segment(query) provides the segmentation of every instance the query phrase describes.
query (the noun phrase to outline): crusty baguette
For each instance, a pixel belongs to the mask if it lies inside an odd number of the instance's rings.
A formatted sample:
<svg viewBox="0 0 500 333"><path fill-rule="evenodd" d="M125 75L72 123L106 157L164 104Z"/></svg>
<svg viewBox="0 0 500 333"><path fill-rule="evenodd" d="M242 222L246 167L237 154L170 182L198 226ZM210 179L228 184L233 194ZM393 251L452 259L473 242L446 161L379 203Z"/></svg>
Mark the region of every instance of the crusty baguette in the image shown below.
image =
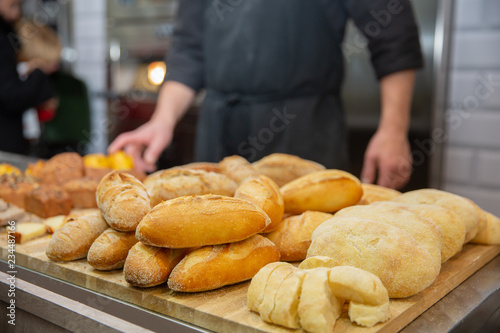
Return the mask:
<svg viewBox="0 0 500 333"><path fill-rule="evenodd" d="M249 178L239 186L234 195L234 197L246 200L252 202L262 209L267 214L271 221L271 223L262 231L265 233L275 230L278 226L281 223L284 211L284 203L279 188L268 176L260 175L260 176Z"/></svg>
<svg viewBox="0 0 500 333"><path fill-rule="evenodd" d="M259 174L251 164L244 158L240 156L234 155L233 156L225 157L219 164L221 172L227 176L232 179L238 184L240 184L248 178L258 176Z"/></svg>
<svg viewBox="0 0 500 333"><path fill-rule="evenodd" d="M471 241L472 243L490 245L500 245L500 219L494 215L488 212L484 212L486 219L486 228L482 231L477 234L475 238Z"/></svg>
<svg viewBox="0 0 500 333"><path fill-rule="evenodd" d="M285 185L280 189L285 203L285 212L296 214L300 214L308 210L327 212L334 212L346 207L356 204L360 199L362 195L362 190L360 181L354 176L347 172L339 170L324 170L311 173L301 177Z"/></svg>
<svg viewBox="0 0 500 333"><path fill-rule="evenodd" d="M385 187L379 185L366 183L361 184L363 191L363 195L357 205L365 205L380 201L386 201L391 200L402 194L399 191Z"/></svg>
<svg viewBox="0 0 500 333"><path fill-rule="evenodd" d="M14 235L15 243L19 244L23 244L31 240L42 236L46 234L46 228L44 224L40 223L28 222L17 224L16 223L14 232L9 231L9 235L10 234Z"/></svg>
<svg viewBox="0 0 500 333"><path fill-rule="evenodd" d="M57 261L69 261L84 258L86 257L91 246L97 237L109 227L99 211L98 213L90 213L76 216L72 218L52 235L52 237L47 246L46 251L47 258Z"/></svg>
<svg viewBox="0 0 500 333"><path fill-rule="evenodd" d="M119 231L134 231L141 220L151 209L150 200L146 189L142 183L130 174L115 171L106 175L100 182L96 193L97 203L104 219L108 222L109 226Z"/></svg>
<svg viewBox="0 0 500 333"><path fill-rule="evenodd" d="M260 173L266 175L272 179L281 187L290 182L302 176L316 171L325 170L324 166L315 162L303 159L297 156L280 153L275 153L265 157L260 160L253 163L254 168Z"/></svg>
<svg viewBox="0 0 500 333"><path fill-rule="evenodd" d="M161 170L149 175L144 182L144 184L150 197L152 206L155 206L163 201L173 199L182 196L212 194L218 195L233 196L237 186L235 182L226 176L222 174L200 170L193 170L177 168Z"/></svg>
<svg viewBox="0 0 500 333"><path fill-rule="evenodd" d="M89 264L96 269L101 270L110 270L119 269L123 267L129 251L138 241L135 237L135 232L122 232L109 228L101 234L93 243L88 252L87 259Z"/></svg>
<svg viewBox="0 0 500 333"><path fill-rule="evenodd" d="M196 247L208 245L214 245L240 241L264 230L270 222L269 217L259 208L254 204L245 200L229 197L214 195L205 195L201 196L190 196L182 197L163 202L154 207L143 219L138 226L136 232L136 237L145 244L161 247L178 248Z"/></svg>
<svg viewBox="0 0 500 333"><path fill-rule="evenodd" d="M166 282L172 270L190 250L188 249L174 249L162 248L146 245L138 241L130 250L126 259L123 270L125 280L130 284L137 287L150 287L159 285Z"/></svg>
<svg viewBox="0 0 500 333"><path fill-rule="evenodd" d="M228 285L251 279L261 268L268 264L279 260L279 253L274 244L264 237L259 235L258 234L239 242L221 245L203 247L190 253L175 267L170 276L168 281L168 285L173 291L192 292L211 290Z"/></svg>
<svg viewBox="0 0 500 333"><path fill-rule="evenodd" d="M266 235L279 249L281 256L281 260L286 261L297 261L304 260L306 257L308 249L311 243L311 238L314 231L321 223L333 217L333 215L328 213L310 211L306 211L300 215L292 216L283 220L276 230Z"/></svg>

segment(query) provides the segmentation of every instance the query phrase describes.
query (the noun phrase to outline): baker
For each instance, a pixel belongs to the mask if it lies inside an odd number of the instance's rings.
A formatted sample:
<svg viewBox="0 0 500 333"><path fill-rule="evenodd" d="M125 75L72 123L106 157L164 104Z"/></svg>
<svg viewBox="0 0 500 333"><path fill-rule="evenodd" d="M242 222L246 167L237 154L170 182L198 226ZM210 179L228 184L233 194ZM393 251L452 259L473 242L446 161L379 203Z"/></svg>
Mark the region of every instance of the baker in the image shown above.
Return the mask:
<svg viewBox="0 0 500 333"><path fill-rule="evenodd" d="M367 39L376 76L380 80L381 102L381 118L377 129L366 149L361 177L364 182L376 182L380 185L396 188L402 187L410 178L411 158L408 137L411 99L416 69L423 66L417 28L409 0L251 0L187 0L180 2L177 22L167 60L168 73L159 95L156 109L150 121L133 131L121 134L108 148L111 153L123 147L133 155L138 169L153 170L159 155L171 141L175 125L187 110L199 89L206 88L207 94L201 109L197 130L195 153L195 160L216 162L228 155L240 155L252 161L274 152L288 153L319 162L329 168L346 169L348 160L346 127L340 95L343 74L342 43L347 19L351 18Z"/></svg>

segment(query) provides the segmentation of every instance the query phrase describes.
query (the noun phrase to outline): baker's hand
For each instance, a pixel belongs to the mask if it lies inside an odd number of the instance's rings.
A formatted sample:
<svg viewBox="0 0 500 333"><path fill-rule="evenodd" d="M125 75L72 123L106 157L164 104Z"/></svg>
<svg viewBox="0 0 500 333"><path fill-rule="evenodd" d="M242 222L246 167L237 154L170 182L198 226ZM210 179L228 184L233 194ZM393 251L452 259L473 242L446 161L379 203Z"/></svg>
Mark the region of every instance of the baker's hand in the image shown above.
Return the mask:
<svg viewBox="0 0 500 333"><path fill-rule="evenodd" d="M111 154L123 148L127 153L133 157L134 161L134 169L143 172L151 172L156 170L156 163L161 153L171 142L173 134L173 127L170 127L157 121L151 120L133 131L120 134L109 146L108 151Z"/></svg>
<svg viewBox="0 0 500 333"><path fill-rule="evenodd" d="M410 151L410 145L406 134L396 133L390 133L386 131L378 130L371 139L365 152L363 168L361 174L361 180L365 183L374 183L378 171L377 184L383 186L396 189L402 188L409 181L412 170L412 159Z"/></svg>

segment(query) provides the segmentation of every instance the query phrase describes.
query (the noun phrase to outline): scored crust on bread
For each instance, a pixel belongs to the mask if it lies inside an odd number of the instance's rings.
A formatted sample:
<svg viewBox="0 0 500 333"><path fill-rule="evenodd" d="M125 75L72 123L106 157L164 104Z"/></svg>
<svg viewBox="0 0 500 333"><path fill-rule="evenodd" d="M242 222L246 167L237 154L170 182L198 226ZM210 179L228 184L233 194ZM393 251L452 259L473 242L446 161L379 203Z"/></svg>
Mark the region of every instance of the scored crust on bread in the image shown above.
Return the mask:
<svg viewBox="0 0 500 333"><path fill-rule="evenodd" d="M299 301L301 294L303 281L306 274L302 270L296 269L282 282L275 296L275 303L272 311L270 315L270 322L289 328L300 328L299 313L298 314Z"/></svg>
<svg viewBox="0 0 500 333"><path fill-rule="evenodd" d="M402 194L399 191L385 187L379 185L366 183L361 184L363 190L363 194L361 200L356 204L361 205L365 205L380 201L386 201L391 200Z"/></svg>
<svg viewBox="0 0 500 333"><path fill-rule="evenodd" d="M152 206L155 206L161 202L183 196L211 194L218 195L233 196L236 190L237 186L235 182L223 174L213 172L209 172L201 170L195 170L176 168L161 170L149 175L144 182L144 184L150 197Z"/></svg>
<svg viewBox="0 0 500 333"><path fill-rule="evenodd" d="M141 220L151 209L150 199L144 185L136 178L130 174L114 171L105 176L100 182L96 192L97 204L104 218L108 222L109 226L119 231L134 231Z"/></svg>
<svg viewBox="0 0 500 333"><path fill-rule="evenodd" d="M274 180L280 188L281 187L298 178L310 173L327 169L322 165L312 161L303 159L297 156L280 153L273 153L253 163L254 168L261 174L263 174Z"/></svg>
<svg viewBox="0 0 500 333"><path fill-rule="evenodd" d="M478 231L479 216L477 211L473 204L472 204L466 199L456 194L434 189L421 189L404 193L401 195L393 199L393 201L409 204L432 204L448 208L460 216L464 221L466 228L466 235L464 240L465 244L474 238Z"/></svg>
<svg viewBox="0 0 500 333"><path fill-rule="evenodd" d="M324 332L332 332L334 326L336 321L340 316L342 312L343 301L336 297L332 292L328 279L329 269L325 268L318 268L306 271L305 277L303 282L298 309L298 313L300 320L300 324L305 331L317 333Z"/></svg>
<svg viewBox="0 0 500 333"><path fill-rule="evenodd" d="M248 289L247 295L247 307L253 311L258 312L258 308L263 299L264 295L265 288L268 282L269 277L275 269L281 266L291 266L291 264L279 261L268 264L259 270L259 271L252 279Z"/></svg>
<svg viewBox="0 0 500 333"><path fill-rule="evenodd" d="M223 160L219 162L219 166L222 173L234 180L237 184L241 184L248 178L254 177L260 175L251 164L244 158L240 156L234 155L223 158Z"/></svg>
<svg viewBox="0 0 500 333"><path fill-rule="evenodd" d="M208 245L215 245L241 241L265 229L271 221L264 211L251 202L237 198L215 195L204 195L202 196L189 196L177 198L157 204L142 220L137 227L136 236L141 242L154 246L176 248L196 247Z"/></svg>
<svg viewBox="0 0 500 333"><path fill-rule="evenodd" d="M371 205L359 205L345 208L335 214L335 218L350 217L358 218L383 223L390 224L406 231L418 242L425 248L434 259L434 266L439 271L441 267L441 260L442 238L440 229L432 222L411 211L406 210L400 207L389 205L381 205L373 204Z"/></svg>
<svg viewBox="0 0 500 333"><path fill-rule="evenodd" d="M89 250L87 257L88 263L94 268L100 270L110 270L119 269L123 267L129 251L138 241L135 237L135 232L121 232L108 227L96 240L95 240Z"/></svg>
<svg viewBox="0 0 500 333"><path fill-rule="evenodd" d="M263 210L268 216L271 222L262 232L267 233L276 229L279 225L281 223L284 211L284 202L279 189L275 182L268 177L263 175L249 178L241 184L235 192L234 197L252 202Z"/></svg>
<svg viewBox="0 0 500 333"><path fill-rule="evenodd" d="M324 170L311 173L301 177L285 185L280 189L285 203L285 212L295 214L300 214L308 210L326 212L334 212L346 207L357 204L362 196L362 190L360 181L354 176L347 172L339 170Z"/></svg>
<svg viewBox="0 0 500 333"><path fill-rule="evenodd" d="M255 235L242 241L228 244L202 247L190 253L175 267L170 276L168 282L169 287L174 291L191 292L195 292L211 290L251 279L263 267L268 264L279 260L279 253L274 244L264 237L260 235Z"/></svg>

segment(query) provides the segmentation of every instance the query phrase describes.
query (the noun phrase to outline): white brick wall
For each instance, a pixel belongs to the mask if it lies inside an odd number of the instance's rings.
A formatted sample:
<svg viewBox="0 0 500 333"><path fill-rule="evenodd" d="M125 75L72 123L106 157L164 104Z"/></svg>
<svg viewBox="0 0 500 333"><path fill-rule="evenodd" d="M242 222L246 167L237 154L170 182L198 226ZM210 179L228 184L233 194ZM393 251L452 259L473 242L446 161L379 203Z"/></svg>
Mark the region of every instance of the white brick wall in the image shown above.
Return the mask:
<svg viewBox="0 0 500 333"><path fill-rule="evenodd" d="M450 82L448 101L448 111L445 118L449 138L444 155L444 167L443 171L444 189L470 198L483 208L500 216L500 21L497 17L500 13L500 0L457 0L455 4L453 40L453 44L449 76Z"/></svg>
<svg viewBox="0 0 500 333"><path fill-rule="evenodd" d="M106 1L100 0L73 0L73 33L74 47L77 53L78 57L74 67L75 74L86 82L89 91L91 110L91 133L89 133L90 147L91 152L105 152L108 145L106 131L104 127L106 116L107 105L105 100L96 96L96 92L102 92L106 87Z"/></svg>

